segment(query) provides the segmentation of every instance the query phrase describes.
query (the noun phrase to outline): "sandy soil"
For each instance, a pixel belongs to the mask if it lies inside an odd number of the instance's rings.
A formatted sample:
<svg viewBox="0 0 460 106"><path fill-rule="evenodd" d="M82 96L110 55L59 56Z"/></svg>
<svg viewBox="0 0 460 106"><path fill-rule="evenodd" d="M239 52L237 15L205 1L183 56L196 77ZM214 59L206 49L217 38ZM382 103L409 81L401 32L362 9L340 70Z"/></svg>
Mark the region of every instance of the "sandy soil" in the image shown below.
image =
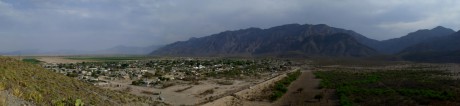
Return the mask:
<svg viewBox="0 0 460 106"><path fill-rule="evenodd" d="M122 91L129 87L132 89L129 93L134 94L140 96L144 96L151 97L151 99L157 101L161 101L173 105L192 105L201 104L206 102L212 99L215 99L232 94L240 89L246 88L254 82L235 80L233 85L220 85L215 83L215 79L210 79L205 81L200 81L200 84L198 85L189 84L178 82L173 86L164 89L160 89L152 87L136 86L130 85L132 81L126 80L110 81L111 84L102 88L114 90L120 90ZM213 89L213 93L205 95L199 95L209 89ZM154 93L160 93L157 95L142 93L144 91L148 91ZM181 92L176 92L177 90L181 90L189 87L192 86L192 87ZM121 85L117 88L116 85ZM160 97L164 100L159 100Z"/></svg>
<svg viewBox="0 0 460 106"><path fill-rule="evenodd" d="M262 91L263 93L263 89L266 89L271 86L275 82L280 80L286 76L286 74L281 74L283 75L280 75L271 79L261 83L254 86L248 87L247 88L236 93L232 95L224 97L219 99L203 105L204 106L242 106L240 105L247 106L266 106L271 104L269 102L249 101L251 99L259 94L261 94Z"/></svg>

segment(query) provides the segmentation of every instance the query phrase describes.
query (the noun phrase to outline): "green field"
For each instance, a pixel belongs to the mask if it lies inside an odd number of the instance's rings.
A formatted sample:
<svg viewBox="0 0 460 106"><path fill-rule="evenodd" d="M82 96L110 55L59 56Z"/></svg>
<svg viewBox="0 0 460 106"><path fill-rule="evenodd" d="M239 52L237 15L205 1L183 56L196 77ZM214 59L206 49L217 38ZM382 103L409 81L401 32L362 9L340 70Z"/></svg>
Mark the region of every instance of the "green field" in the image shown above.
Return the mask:
<svg viewBox="0 0 460 106"><path fill-rule="evenodd" d="M391 106L404 105L459 105L460 99L459 100L460 90L460 82L456 79L452 78L451 74L444 70L440 70L436 67L415 66L417 67L411 67L396 69L388 69L366 70L362 69L358 70L354 69L346 69L346 68L323 71L318 71L314 72L317 78L322 79L319 88L336 89L336 94L342 106L348 106L361 105L368 106L387 105Z"/></svg>
<svg viewBox="0 0 460 106"><path fill-rule="evenodd" d="M123 61L138 60L142 60L151 58L153 57L141 56L110 56L106 57L104 56L101 56L97 57L68 57L64 59L80 60L85 60L102 61Z"/></svg>
<svg viewBox="0 0 460 106"><path fill-rule="evenodd" d="M42 61L37 60L37 59L32 58L28 58L26 59L22 59L22 61L27 62L34 64L38 64L42 62Z"/></svg>

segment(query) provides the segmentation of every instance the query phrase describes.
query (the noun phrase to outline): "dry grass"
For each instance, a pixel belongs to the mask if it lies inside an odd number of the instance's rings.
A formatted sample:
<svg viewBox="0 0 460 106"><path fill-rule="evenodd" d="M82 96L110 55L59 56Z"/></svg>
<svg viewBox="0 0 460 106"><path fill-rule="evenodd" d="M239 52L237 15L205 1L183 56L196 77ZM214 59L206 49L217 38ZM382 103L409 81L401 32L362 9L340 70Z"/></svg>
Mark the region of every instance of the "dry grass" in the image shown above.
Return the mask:
<svg viewBox="0 0 460 106"><path fill-rule="evenodd" d="M214 93L214 89L209 89L199 94L200 95L205 96L206 95L213 94Z"/></svg>
<svg viewBox="0 0 460 106"><path fill-rule="evenodd" d="M13 90L12 94L17 97L21 97L23 94L21 90L19 88L15 87L14 89L13 87Z"/></svg>
<svg viewBox="0 0 460 106"><path fill-rule="evenodd" d="M0 106L7 106L6 102L6 98L3 97L3 95L0 95Z"/></svg>
<svg viewBox="0 0 460 106"><path fill-rule="evenodd" d="M0 90L10 90L13 95L24 100L33 102L37 105L56 105L58 104L73 105L77 99L81 99L85 104L92 105L104 106L111 105L116 105L133 102L142 102L153 103L150 101L137 101L140 100L147 100L147 99L122 92L110 91L104 90L96 87L90 84L82 82L77 80L45 69L38 65L19 61L19 60L11 58L5 57L0 57Z"/></svg>
<svg viewBox="0 0 460 106"><path fill-rule="evenodd" d="M222 85L232 85L235 83L233 81L229 80L220 80L216 81L217 84Z"/></svg>
<svg viewBox="0 0 460 106"><path fill-rule="evenodd" d="M163 84L164 85L160 88L162 89L165 89L175 85L175 83L167 83Z"/></svg>
<svg viewBox="0 0 460 106"><path fill-rule="evenodd" d="M6 89L6 87L4 83L2 82L0 82L0 91L2 91Z"/></svg>
<svg viewBox="0 0 460 106"><path fill-rule="evenodd" d="M144 91L146 90L142 91L141 93L151 95L159 95L159 93L157 93L150 91Z"/></svg>

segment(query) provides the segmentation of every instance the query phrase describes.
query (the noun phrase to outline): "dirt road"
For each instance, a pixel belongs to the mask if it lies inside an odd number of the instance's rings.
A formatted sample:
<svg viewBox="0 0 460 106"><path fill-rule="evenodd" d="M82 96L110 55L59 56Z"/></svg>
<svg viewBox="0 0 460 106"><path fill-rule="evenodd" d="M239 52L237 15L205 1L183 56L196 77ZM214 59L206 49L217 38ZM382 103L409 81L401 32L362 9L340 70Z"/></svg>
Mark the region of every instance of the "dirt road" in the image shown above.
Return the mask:
<svg viewBox="0 0 460 106"><path fill-rule="evenodd" d="M333 93L332 90L330 90L318 89L319 83L320 83L320 79L316 79L311 70L304 70L299 78L293 82L291 84L288 88L288 92L279 99L272 104L275 106L333 106L337 104L336 101L332 100ZM314 98L316 95L320 95L321 93L323 96L323 98L320 102L319 100ZM299 92L300 90L298 89L303 89Z"/></svg>

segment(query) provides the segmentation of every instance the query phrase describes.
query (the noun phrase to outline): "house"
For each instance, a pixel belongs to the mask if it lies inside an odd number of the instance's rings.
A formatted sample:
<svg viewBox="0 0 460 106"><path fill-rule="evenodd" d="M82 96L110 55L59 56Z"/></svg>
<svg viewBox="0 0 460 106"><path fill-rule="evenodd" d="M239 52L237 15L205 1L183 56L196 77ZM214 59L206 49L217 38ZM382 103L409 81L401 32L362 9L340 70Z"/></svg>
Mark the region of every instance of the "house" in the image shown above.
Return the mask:
<svg viewBox="0 0 460 106"><path fill-rule="evenodd" d="M163 75L162 77L170 80L174 80L175 79L174 75Z"/></svg>
<svg viewBox="0 0 460 106"><path fill-rule="evenodd" d="M140 72L144 72L142 73L149 71L147 70L140 70Z"/></svg>

